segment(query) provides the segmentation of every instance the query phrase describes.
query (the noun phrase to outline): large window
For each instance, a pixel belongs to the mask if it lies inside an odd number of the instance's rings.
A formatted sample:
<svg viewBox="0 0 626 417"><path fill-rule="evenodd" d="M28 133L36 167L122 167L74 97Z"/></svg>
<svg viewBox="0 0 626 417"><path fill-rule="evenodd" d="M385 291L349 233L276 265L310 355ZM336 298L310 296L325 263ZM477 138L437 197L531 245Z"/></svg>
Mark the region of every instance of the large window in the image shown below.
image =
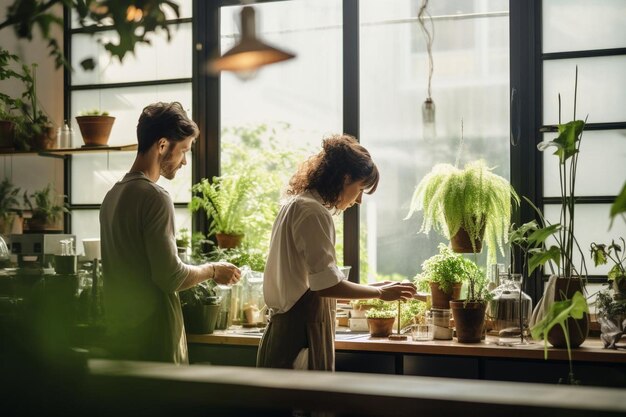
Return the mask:
<svg viewBox="0 0 626 417"><path fill-rule="evenodd" d="M427 97L428 75L428 58L425 41L417 19L419 2L404 0L385 2L366 0L360 2L360 104L361 118L360 139L372 154L381 171L381 180L376 194L364 198L361 213L361 256L367 256L367 271L361 271L361 281L375 281L384 277L393 279L412 278L421 268L421 263L437 252L436 246L445 239L433 231L428 235L418 233L422 220L421 212L404 221L416 183L438 163L455 163L462 133L464 138L459 165L481 158L499 175L509 179L509 40L508 1L472 2L457 0L429 2L429 9L434 25L432 96L436 106L436 137L424 136L421 106ZM478 262L484 264L484 255Z"/></svg>
<svg viewBox="0 0 626 417"><path fill-rule="evenodd" d="M71 74L69 116L74 131L72 147L80 148L83 143L75 118L81 112L95 109L108 112L116 118L109 141L109 145L127 145L136 143L136 123L143 107L157 101L179 101L191 117L192 109L192 44L191 0L177 1L180 6L180 19L170 26L173 36L169 43L164 36L154 36L152 45L138 45L136 54L130 54L121 62L110 57L99 42L115 35L104 27L94 35L84 33L76 21L72 22L70 59L74 70ZM135 152L118 152L112 151L98 154L75 154L71 156L67 191L72 212L71 219L71 232L77 236L79 252L81 239L99 237L99 207L107 191L127 173L135 157ZM175 203L177 228L191 228L191 216L186 207L190 199L193 165L191 161L180 170L173 182L161 178L158 183L167 190ZM96 68L92 71L84 71L79 63L89 56L95 60Z"/></svg>
<svg viewBox="0 0 626 417"><path fill-rule="evenodd" d="M626 5L620 0L598 0L591 3L580 0L544 0L542 4L542 116L544 125L553 125L559 122L558 94L561 96L561 121L564 123L573 119L575 67L578 67L577 119L587 119L587 126L582 138L577 174L576 190L575 233L583 255L592 285L586 289L592 296L601 286L611 265L595 267L589 255L590 242L610 244L612 239L626 236L626 225L619 218L609 229L609 209L626 178L625 162L626 158L626 85ZM559 177L556 158L549 151L543 155L543 201L546 217L553 222L558 222L560 205ZM579 264L581 256L574 250L575 263Z"/></svg>

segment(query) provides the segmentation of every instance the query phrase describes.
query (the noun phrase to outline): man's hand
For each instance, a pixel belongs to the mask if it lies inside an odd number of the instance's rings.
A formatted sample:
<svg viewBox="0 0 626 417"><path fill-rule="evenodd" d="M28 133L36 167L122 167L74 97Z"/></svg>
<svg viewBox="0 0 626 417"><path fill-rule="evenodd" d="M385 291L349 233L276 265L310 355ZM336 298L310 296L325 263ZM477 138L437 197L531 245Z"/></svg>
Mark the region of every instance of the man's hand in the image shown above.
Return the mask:
<svg viewBox="0 0 626 417"><path fill-rule="evenodd" d="M213 270L213 274L212 278L217 284L228 285L236 284L239 280L241 276L240 270L234 265L230 263L226 262L214 262L210 264Z"/></svg>
<svg viewBox="0 0 626 417"><path fill-rule="evenodd" d="M403 283L397 282L378 287L380 294L379 298L384 301L407 300L413 298L416 292L416 288L413 284L409 283Z"/></svg>

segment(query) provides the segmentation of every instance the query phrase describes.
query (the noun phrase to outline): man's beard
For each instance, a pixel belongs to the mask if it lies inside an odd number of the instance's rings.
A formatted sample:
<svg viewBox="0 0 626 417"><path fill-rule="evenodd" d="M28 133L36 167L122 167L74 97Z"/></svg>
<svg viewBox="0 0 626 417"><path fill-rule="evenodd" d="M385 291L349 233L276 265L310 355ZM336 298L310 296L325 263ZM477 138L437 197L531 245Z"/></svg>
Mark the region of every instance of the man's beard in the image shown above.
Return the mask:
<svg viewBox="0 0 626 417"><path fill-rule="evenodd" d="M178 167L174 166L172 159L172 153L169 148L163 159L160 165L160 175L169 180L174 179Z"/></svg>

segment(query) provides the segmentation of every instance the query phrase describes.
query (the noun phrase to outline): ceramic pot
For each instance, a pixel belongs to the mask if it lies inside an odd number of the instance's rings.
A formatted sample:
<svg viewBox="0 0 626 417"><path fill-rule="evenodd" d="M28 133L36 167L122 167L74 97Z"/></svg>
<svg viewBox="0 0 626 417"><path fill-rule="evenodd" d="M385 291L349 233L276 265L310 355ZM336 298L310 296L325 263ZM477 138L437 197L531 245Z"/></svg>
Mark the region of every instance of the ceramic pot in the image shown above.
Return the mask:
<svg viewBox="0 0 626 417"><path fill-rule="evenodd" d="M234 248L238 246L241 242L244 236L245 235L233 235L220 233L216 233L216 237L219 248Z"/></svg>
<svg viewBox="0 0 626 417"><path fill-rule="evenodd" d="M480 343L481 341L485 318L486 303L482 302L465 302L463 299L456 301L450 301L450 306L455 324L458 342L463 343Z"/></svg>
<svg viewBox="0 0 626 417"><path fill-rule="evenodd" d="M589 330L589 317L586 312L581 319L574 319L570 317L567 321L567 326L570 343L570 348L577 348L586 340ZM562 301L567 299L571 299L576 291L583 293L583 281L579 278L567 278L559 277L556 281L555 294L554 301ZM567 348L566 340L561 326L557 325L552 328L548 334L548 342L553 346L557 348Z"/></svg>
<svg viewBox="0 0 626 417"><path fill-rule="evenodd" d="M84 142L86 147L90 147L107 146L109 138L115 118L111 116L77 116L76 119Z"/></svg>
<svg viewBox="0 0 626 417"><path fill-rule="evenodd" d="M446 293L439 288L439 284L435 283L430 283L431 293L431 303L433 308L444 309L450 308L450 304L449 304L451 300L459 300L462 286L462 283L458 283L453 285L451 294Z"/></svg>
<svg viewBox="0 0 626 417"><path fill-rule="evenodd" d="M480 253L482 249L482 240L484 235L485 225L483 225L480 233L480 237L474 241L475 247L475 251L471 241L471 240L467 231L462 227L458 231L455 235L451 237L450 241L452 250L456 253Z"/></svg>
<svg viewBox="0 0 626 417"><path fill-rule="evenodd" d="M387 337L392 334L395 317L389 318L367 318L368 328L372 337Z"/></svg>
<svg viewBox="0 0 626 417"><path fill-rule="evenodd" d="M210 334L214 332L215 327L220 309L220 304L215 304L212 305L183 306L182 310L185 327L186 332L194 334Z"/></svg>

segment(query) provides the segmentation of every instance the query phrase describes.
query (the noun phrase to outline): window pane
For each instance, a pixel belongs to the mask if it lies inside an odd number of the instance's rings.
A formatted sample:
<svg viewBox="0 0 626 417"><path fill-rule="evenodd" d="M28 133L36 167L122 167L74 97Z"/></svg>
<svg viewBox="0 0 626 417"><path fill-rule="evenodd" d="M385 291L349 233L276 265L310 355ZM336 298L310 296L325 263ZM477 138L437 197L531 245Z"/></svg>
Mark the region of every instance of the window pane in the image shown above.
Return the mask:
<svg viewBox="0 0 626 417"><path fill-rule="evenodd" d="M192 27L190 23L171 28L172 38L169 43L164 33L153 37L152 45L138 44L135 54L128 54L121 64L117 58L112 58L100 43L96 43L96 39L105 40L118 35L111 31L101 32L93 36L86 34L76 34L72 36L72 65L74 69L72 76L72 84L77 85L111 83L145 81L180 78L191 78L192 52ZM94 58L96 62L96 68L92 71L84 71L79 63L89 57Z"/></svg>
<svg viewBox="0 0 626 417"><path fill-rule="evenodd" d="M179 18L187 18L192 16L192 0L176 0L175 2L179 7ZM78 20L78 15L75 9L72 9L72 28L80 27ZM170 8L167 7L163 9L166 15L166 19L175 19L176 17L175 13L172 12Z"/></svg>
<svg viewBox="0 0 626 417"><path fill-rule="evenodd" d="M118 181L128 172L135 158L135 152L110 152L88 155L74 155L72 161L72 204L100 204L109 190ZM186 203L190 201L191 177L191 164L187 164L178 171L176 177L171 181L161 177L157 183L166 189L175 203Z"/></svg>
<svg viewBox="0 0 626 417"><path fill-rule="evenodd" d="M626 74L626 56L609 56L579 59L544 60L543 91L544 111L543 109L544 124L558 124L558 96L560 92L562 107L562 123L572 120L573 115L575 68L578 64L578 86L577 109L576 118L583 120L588 115L588 123L617 122L626 121Z"/></svg>
<svg viewBox="0 0 626 417"><path fill-rule="evenodd" d="M626 225L621 219L617 218L613 223L613 227L609 230L610 218L609 220L610 204L578 204L575 209L575 223L574 230L575 236L582 251L589 275L607 275L610 265L595 267L590 256L590 245L592 242L609 244L613 238L617 242L619 237L626 236ZM544 212L546 219L553 224L559 222L560 205L545 205ZM580 264L581 255L575 249L573 257L576 266ZM554 240L550 240L545 244L550 245L555 244Z"/></svg>
<svg viewBox="0 0 626 417"><path fill-rule="evenodd" d="M490 8L473 9L475 3L460 1L430 2L442 8L432 11L436 34L433 46L434 70L432 82L432 96L436 106L436 138L426 138L422 129L421 105L427 97L428 59L424 38L415 19L417 12L414 2L405 1L387 2L368 0L359 3L362 16L376 16L383 13L404 22L390 21L374 25L362 24L360 32L361 56L361 142L370 151L381 173L380 185L373 196L364 196L361 214L361 227L368 236L361 243L362 252L367 247L368 280L373 281L382 275L411 278L421 270L420 265L424 260L437 253L437 244L446 240L434 232L429 235L417 234L422 220L421 211L405 222L414 188L436 163L455 163L463 119L464 142L460 165L483 157L498 175L509 178L509 48L508 1L480 3ZM495 12L480 16L445 16L458 9L464 13ZM484 266L484 253L478 262Z"/></svg>
<svg viewBox="0 0 626 417"><path fill-rule="evenodd" d="M76 237L76 249L78 254L84 254L84 249L82 243L82 239L89 238L100 238L99 210L74 210L71 215L72 221L72 232ZM188 209L177 209L175 211L175 223L177 231L184 227L191 231L191 216Z"/></svg>
<svg viewBox="0 0 626 417"><path fill-rule="evenodd" d="M72 125L74 132L72 143L75 148L83 145L82 137L74 116L85 110L96 109L108 111L110 115L116 117L109 141L109 145L124 145L137 143L136 136L136 125L142 110L146 105L159 101L169 102L174 101L179 101L190 117L192 113L191 109L192 97L191 84L164 85L94 90L72 91Z"/></svg>
<svg viewBox="0 0 626 417"><path fill-rule="evenodd" d="M250 204L259 204L252 210L257 214L249 220L244 243L267 253L271 227L278 209L280 193L300 162L311 153L319 151L322 138L326 134L342 132L342 63L341 0L308 0L302 1L255 4L259 37L269 43L298 54L294 60L261 68L253 82L246 82L227 72L221 75L221 124L223 129L221 139L221 171L225 174L240 174L248 171L252 177L260 179L260 197L248 200ZM235 23L239 18L240 7L222 7L221 12L221 47L224 52L231 47L238 32ZM342 264L342 254L338 252L338 260Z"/></svg>
<svg viewBox="0 0 626 417"><path fill-rule="evenodd" d="M617 195L620 191L626 177L626 135L626 130L608 130L606 131L584 131L582 138L582 143L577 166L576 189L576 196L598 196ZM543 152L544 168L544 197L560 197L558 162L558 157L553 154L553 150ZM597 169L602 166L602 173Z"/></svg>
<svg viewBox="0 0 626 417"><path fill-rule="evenodd" d="M626 37L626 3L622 0L595 0L591 3L587 0L545 0L541 3L543 7L542 16L543 53L579 50L586 50L616 48L624 47L624 41Z"/></svg>

